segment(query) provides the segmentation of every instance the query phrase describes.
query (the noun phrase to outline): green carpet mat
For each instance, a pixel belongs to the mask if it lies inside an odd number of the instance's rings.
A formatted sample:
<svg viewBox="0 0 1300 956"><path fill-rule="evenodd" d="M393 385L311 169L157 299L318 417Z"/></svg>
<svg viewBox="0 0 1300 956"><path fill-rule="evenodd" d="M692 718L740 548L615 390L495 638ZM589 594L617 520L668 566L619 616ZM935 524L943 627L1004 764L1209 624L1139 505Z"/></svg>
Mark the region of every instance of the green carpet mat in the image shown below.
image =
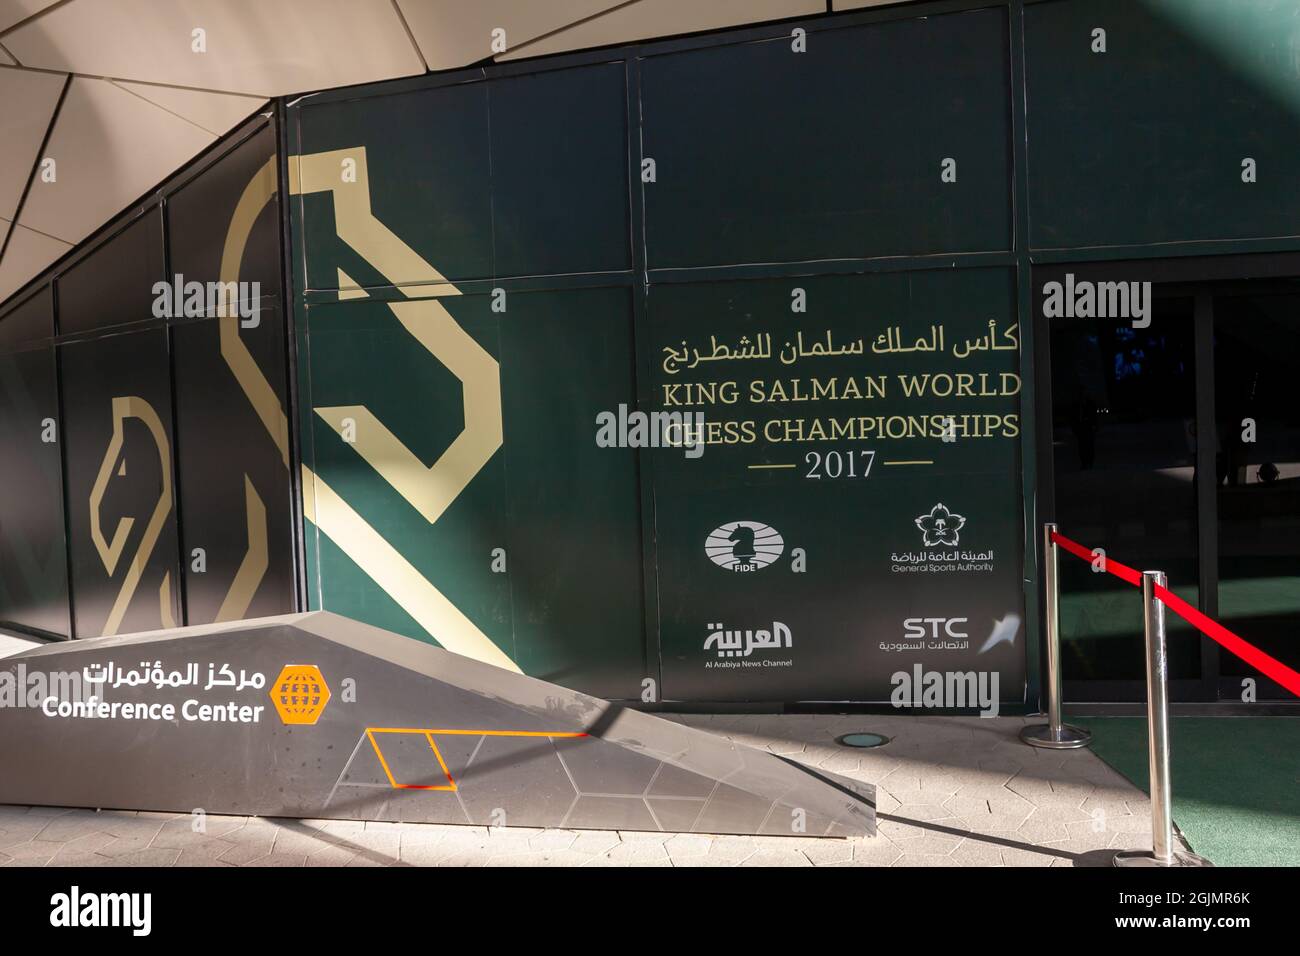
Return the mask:
<svg viewBox="0 0 1300 956"><path fill-rule="evenodd" d="M1220 866L1300 865L1300 717L1176 717L1171 720L1173 819L1195 851ZM1145 718L1072 718L1094 732L1092 751L1143 790L1148 791L1147 727Z"/></svg>

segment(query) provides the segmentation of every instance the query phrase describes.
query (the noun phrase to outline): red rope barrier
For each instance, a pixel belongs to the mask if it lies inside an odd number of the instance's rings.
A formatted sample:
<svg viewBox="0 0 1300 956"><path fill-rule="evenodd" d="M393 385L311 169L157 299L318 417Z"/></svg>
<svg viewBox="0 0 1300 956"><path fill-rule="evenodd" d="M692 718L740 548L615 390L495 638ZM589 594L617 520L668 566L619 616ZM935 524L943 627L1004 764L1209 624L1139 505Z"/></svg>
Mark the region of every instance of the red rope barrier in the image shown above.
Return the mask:
<svg viewBox="0 0 1300 956"><path fill-rule="evenodd" d="M1052 532L1052 541L1067 551L1087 562L1091 563L1103 556L1056 532ZM1135 586L1141 586L1141 573L1107 556L1102 558L1104 570Z"/></svg>
<svg viewBox="0 0 1300 956"><path fill-rule="evenodd" d="M1295 695L1300 697L1300 673L1265 653L1195 608L1167 588L1155 586L1155 594L1162 602L1194 627ZM1057 532L1052 532L1051 540L1066 551L1091 564L1100 558L1103 570L1134 586L1141 586L1142 576L1140 572L1113 559L1095 552Z"/></svg>

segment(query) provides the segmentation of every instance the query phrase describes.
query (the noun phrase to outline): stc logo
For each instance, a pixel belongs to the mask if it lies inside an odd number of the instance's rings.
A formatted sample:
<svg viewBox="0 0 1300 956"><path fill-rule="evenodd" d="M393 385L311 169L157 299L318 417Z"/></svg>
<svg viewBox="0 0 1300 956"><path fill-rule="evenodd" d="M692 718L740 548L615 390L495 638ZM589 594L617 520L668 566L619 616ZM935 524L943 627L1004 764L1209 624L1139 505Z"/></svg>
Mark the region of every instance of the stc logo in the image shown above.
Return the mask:
<svg viewBox="0 0 1300 956"><path fill-rule="evenodd" d="M780 557L784 549L783 537L773 528L757 521L737 521L723 524L708 535L705 544L706 554L714 563L728 570L739 572L755 571L770 565Z"/></svg>
<svg viewBox="0 0 1300 956"><path fill-rule="evenodd" d="M918 640L949 638L964 639L969 637L968 632L961 627L969 623L969 619L965 617L946 618L942 617L915 617L904 620L906 638Z"/></svg>

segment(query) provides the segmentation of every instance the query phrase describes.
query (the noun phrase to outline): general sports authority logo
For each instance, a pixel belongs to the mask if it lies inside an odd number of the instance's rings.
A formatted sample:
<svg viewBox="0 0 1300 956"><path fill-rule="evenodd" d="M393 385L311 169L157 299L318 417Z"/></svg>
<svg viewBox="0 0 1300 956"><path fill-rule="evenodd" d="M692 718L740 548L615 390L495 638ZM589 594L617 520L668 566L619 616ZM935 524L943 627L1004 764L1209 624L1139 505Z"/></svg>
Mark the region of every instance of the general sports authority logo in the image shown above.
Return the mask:
<svg viewBox="0 0 1300 956"><path fill-rule="evenodd" d="M268 693L283 723L289 725L315 725L332 695L319 668L314 665L286 665Z"/></svg>
<svg viewBox="0 0 1300 956"><path fill-rule="evenodd" d="M940 545L955 546L959 543L959 533L966 521L965 517L951 512L943 503L937 503L930 512L915 518L915 524L923 532L923 543L927 548Z"/></svg>

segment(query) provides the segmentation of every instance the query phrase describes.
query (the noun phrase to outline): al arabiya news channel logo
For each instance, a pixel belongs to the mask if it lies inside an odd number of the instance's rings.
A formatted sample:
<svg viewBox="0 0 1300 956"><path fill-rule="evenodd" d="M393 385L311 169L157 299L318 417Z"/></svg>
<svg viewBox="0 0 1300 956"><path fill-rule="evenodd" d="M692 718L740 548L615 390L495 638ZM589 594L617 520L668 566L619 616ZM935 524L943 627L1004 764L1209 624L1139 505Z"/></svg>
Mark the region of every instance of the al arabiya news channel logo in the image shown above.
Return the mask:
<svg viewBox="0 0 1300 956"><path fill-rule="evenodd" d="M994 553L991 549L983 551L960 548L961 534L967 525L967 518L940 502L914 518L914 524L921 534L921 548L917 551L891 552L891 572L898 573L990 572L994 569Z"/></svg>
<svg viewBox="0 0 1300 956"><path fill-rule="evenodd" d="M705 542L705 551L710 560L724 569L736 572L753 572L768 566L780 558L785 546L783 538L775 528L758 521L733 521L721 525L708 535Z"/></svg>

